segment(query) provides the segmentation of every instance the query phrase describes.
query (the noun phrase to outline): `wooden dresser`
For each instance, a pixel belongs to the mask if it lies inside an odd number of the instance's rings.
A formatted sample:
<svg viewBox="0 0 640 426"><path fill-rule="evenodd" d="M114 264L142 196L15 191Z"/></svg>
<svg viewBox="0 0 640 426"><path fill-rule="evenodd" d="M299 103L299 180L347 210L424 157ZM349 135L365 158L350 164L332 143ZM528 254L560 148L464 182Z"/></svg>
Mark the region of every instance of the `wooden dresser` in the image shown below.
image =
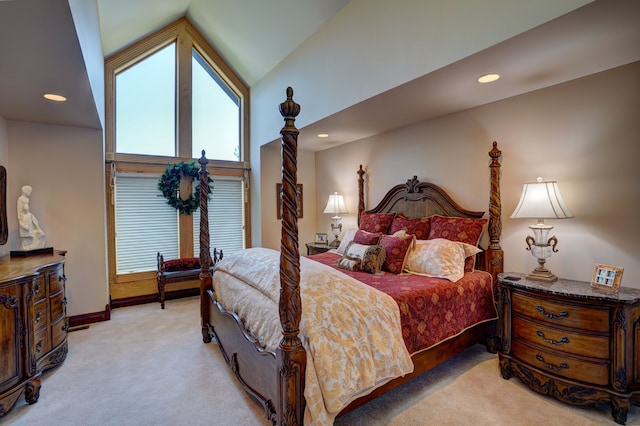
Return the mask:
<svg viewBox="0 0 640 426"><path fill-rule="evenodd" d="M28 404L38 402L42 372L58 365L63 362L67 354L67 338L68 322L66 315L64 256L66 252L58 251L53 254L38 255L27 257L11 257L7 256L0 258L0 367L0 418L12 409L23 393Z"/></svg>
<svg viewBox="0 0 640 426"><path fill-rule="evenodd" d="M574 405L599 405L607 402L611 403L613 420L618 423L625 424L630 403L640 403L640 289L620 288L619 293L594 288L587 282L560 279L553 283L528 280L515 272L498 275L498 285L501 341L499 351L499 361L502 376L506 379L515 376L535 391Z"/></svg>

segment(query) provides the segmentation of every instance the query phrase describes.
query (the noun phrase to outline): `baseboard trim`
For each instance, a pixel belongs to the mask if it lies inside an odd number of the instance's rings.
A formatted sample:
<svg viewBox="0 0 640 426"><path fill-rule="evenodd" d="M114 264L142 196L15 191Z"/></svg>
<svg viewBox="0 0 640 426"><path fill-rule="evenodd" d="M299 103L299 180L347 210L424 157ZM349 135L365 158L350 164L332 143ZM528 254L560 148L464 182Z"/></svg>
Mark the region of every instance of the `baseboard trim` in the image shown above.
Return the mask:
<svg viewBox="0 0 640 426"><path fill-rule="evenodd" d="M104 311L79 315L71 316L69 318L69 328L72 328L88 324L104 321L110 320L110 312L111 310L110 305L107 304Z"/></svg>
<svg viewBox="0 0 640 426"><path fill-rule="evenodd" d="M148 295L144 295L112 300L110 305L112 309L137 305L151 303L158 303L158 294L150 294ZM175 290L166 292L165 297L165 301L175 299L196 296L200 294L200 288L188 288L190 289Z"/></svg>

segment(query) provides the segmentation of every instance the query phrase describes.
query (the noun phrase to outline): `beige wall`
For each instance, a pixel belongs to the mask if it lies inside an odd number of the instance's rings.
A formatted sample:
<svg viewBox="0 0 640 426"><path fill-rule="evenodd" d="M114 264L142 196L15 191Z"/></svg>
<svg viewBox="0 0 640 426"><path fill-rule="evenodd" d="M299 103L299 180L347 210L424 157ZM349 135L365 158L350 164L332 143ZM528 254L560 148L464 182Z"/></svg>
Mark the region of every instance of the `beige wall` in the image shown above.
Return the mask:
<svg viewBox="0 0 640 426"><path fill-rule="evenodd" d="M286 86L295 88L294 99L303 106L296 125L301 128L395 87L425 75L566 13L587 4L591 0L538 0L534 2L527 0L487 0L483 1L469 0L438 2L438 13L433 14L434 2L407 0L351 0L343 9L302 43L273 70L251 88L251 162L253 168L260 160L260 147L278 138L282 122L277 112L277 105L284 100ZM252 215L252 242L259 246L262 233L260 215ZM260 179L252 181L252 204L261 205ZM253 169L257 177L261 171Z"/></svg>
<svg viewBox="0 0 640 426"><path fill-rule="evenodd" d="M623 285L640 289L640 282L635 279L640 273L640 227L637 216L640 205L640 123L637 116L640 109L640 62L564 84L403 128L381 135L316 153L316 175L325 177L317 180L316 192L321 199L334 190L344 193L348 209L355 213L357 208L357 166L362 163L369 169L369 208L377 203L387 189L415 175L421 180L433 182L442 186L465 208L487 211L489 187L488 154L493 140L497 140L503 152L502 183L503 219L503 244L506 270L529 272L536 266L535 259L525 249L525 237L530 233L528 220L513 220L509 218L519 198L523 183L541 176L548 180L557 180L566 202L576 219L550 221L559 240L558 252L548 260L547 266L560 277L590 281L595 262L624 267ZM327 220L320 214L323 206L317 201L317 230L327 226ZM355 227L355 215L350 215L342 221Z"/></svg>
<svg viewBox="0 0 640 426"><path fill-rule="evenodd" d="M276 201L276 184L282 182L281 173L281 165L280 142L275 142L260 147L260 160L262 173L260 177L262 192L260 210L261 224L262 229L261 244L252 244L256 246L260 246L280 250L281 234L281 220L277 220ZM300 250L300 254L306 255L305 242L313 241L316 231L317 213L315 183L316 178L315 167L315 153L306 151L298 151L298 183L303 184L303 218L298 220Z"/></svg>
<svg viewBox="0 0 640 426"><path fill-rule="evenodd" d="M104 164L104 151L101 130L7 121L9 155L11 162L8 172L8 194L9 246L12 251L19 246L15 202L22 186L27 184L33 187L30 204L31 210L38 219L48 238L48 243L56 249L68 250L66 266L67 312L70 316L104 311L105 306L109 303L107 273Z"/></svg>

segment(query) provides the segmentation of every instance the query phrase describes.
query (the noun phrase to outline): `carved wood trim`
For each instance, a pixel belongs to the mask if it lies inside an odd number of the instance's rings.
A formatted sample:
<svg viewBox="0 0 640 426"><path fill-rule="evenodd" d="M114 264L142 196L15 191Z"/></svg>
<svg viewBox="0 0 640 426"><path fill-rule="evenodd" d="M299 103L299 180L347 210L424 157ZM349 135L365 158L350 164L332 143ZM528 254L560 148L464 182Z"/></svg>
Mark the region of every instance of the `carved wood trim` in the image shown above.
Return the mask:
<svg viewBox="0 0 640 426"><path fill-rule="evenodd" d="M282 172L282 218L280 268L280 289L279 312L283 337L276 352L279 365L279 391L280 399L278 409L279 424L302 425L305 403L304 393L306 360L305 351L298 336L302 310L300 291L300 258L298 242L297 203L297 166L298 130L295 126L295 119L300 111L300 105L293 101L293 89L289 86L286 90L287 99L280 105L280 112L285 122L281 132Z"/></svg>
<svg viewBox="0 0 640 426"><path fill-rule="evenodd" d="M358 176L358 188L359 196L358 211L357 222L359 226L360 221L360 217L361 213L365 210L364 191L364 180L363 175L364 177L365 172L361 164L357 172Z"/></svg>
<svg viewBox="0 0 640 426"><path fill-rule="evenodd" d="M8 237L8 226L6 204L6 193L7 175L5 167L0 165L0 245L6 244Z"/></svg>
<svg viewBox="0 0 640 426"><path fill-rule="evenodd" d="M494 140L492 150L488 153L491 159L490 168L490 186L489 217L488 230L490 243L485 255L485 260L486 264L484 269L490 273L494 279L494 284L497 280L497 275L503 272L503 250L501 249L500 240L502 231L501 210L500 177L500 171L501 165L500 160L502 153L497 147L497 142Z"/></svg>

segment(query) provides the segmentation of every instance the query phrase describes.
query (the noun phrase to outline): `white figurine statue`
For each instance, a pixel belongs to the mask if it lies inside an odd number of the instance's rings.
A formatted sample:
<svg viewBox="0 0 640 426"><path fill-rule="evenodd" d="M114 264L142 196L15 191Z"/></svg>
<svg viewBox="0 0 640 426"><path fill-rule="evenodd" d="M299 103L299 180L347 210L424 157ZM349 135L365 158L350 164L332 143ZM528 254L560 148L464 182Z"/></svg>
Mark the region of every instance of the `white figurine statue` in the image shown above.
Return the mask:
<svg viewBox="0 0 640 426"><path fill-rule="evenodd" d="M19 225L19 234L21 239L20 250L32 250L42 248L45 246L46 240L46 235L40 227L37 218L30 212L29 205L29 197L31 194L32 190L31 186L26 185L21 188L22 195L18 198L17 205L17 213Z"/></svg>

